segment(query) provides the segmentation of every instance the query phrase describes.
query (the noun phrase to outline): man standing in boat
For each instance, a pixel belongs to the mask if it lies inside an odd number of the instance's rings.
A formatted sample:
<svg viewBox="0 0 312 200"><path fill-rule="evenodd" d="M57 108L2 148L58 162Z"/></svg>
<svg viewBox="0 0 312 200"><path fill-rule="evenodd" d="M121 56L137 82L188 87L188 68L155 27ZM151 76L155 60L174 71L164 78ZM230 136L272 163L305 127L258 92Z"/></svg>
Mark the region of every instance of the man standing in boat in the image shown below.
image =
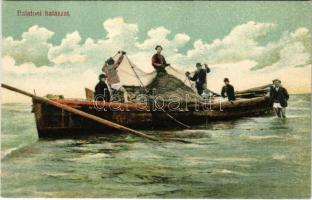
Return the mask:
<svg viewBox="0 0 312 200"><path fill-rule="evenodd" d="M119 58L118 58L117 62L111 57L106 61L102 69L102 71L106 74L107 78L107 82L112 89L122 92L124 97L124 102L128 102L128 94L126 90L122 85L120 82L120 78L119 78L117 69L123 60L124 56L127 53L123 51L119 51L118 54L120 54Z"/></svg>
<svg viewBox="0 0 312 200"><path fill-rule="evenodd" d="M94 99L97 101L102 101L109 102L110 100L110 94L109 89L106 83L106 78L107 78L105 74L100 74L99 77L99 81L95 87Z"/></svg>
<svg viewBox="0 0 312 200"><path fill-rule="evenodd" d="M207 78L206 80L207 75L210 71L210 70L207 64L204 64L205 68L203 70L201 63L196 63L196 67L197 69L192 77L191 77L189 72L185 72L187 73L185 74L189 80L194 81L195 81L195 86L199 95L202 95L203 91L207 89Z"/></svg>
<svg viewBox="0 0 312 200"><path fill-rule="evenodd" d="M229 79L228 78L224 78L224 82L225 84L222 88L221 95L224 99L227 95L227 97L229 101L233 101L236 100L234 88L230 83Z"/></svg>
<svg viewBox="0 0 312 200"><path fill-rule="evenodd" d="M287 91L284 87L281 86L281 82L279 79L275 79L274 81L273 79L273 86L270 87L270 99L272 104L273 102L273 107L276 114L279 118L286 118L286 107L288 106L287 102L289 98L289 95Z"/></svg>
<svg viewBox="0 0 312 200"><path fill-rule="evenodd" d="M166 74L166 72L165 68L168 66L170 66L171 65L167 63L164 57L161 53L162 49L163 50L162 46L158 45L155 48L155 50L158 52L152 56L152 64L155 69L157 73L157 76L161 76L165 74Z"/></svg>

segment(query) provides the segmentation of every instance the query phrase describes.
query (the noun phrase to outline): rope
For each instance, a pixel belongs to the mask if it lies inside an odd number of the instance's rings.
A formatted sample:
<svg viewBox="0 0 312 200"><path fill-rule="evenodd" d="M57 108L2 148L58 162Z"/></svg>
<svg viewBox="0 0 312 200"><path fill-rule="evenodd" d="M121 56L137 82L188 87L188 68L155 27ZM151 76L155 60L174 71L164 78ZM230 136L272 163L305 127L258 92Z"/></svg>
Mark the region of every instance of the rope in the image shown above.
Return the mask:
<svg viewBox="0 0 312 200"><path fill-rule="evenodd" d="M134 77L138 77L137 76L130 73L121 68L122 69L117 70L124 73L125 73L130 76ZM153 73L149 73L144 75L140 75L141 77L145 77L153 75L154 71Z"/></svg>
<svg viewBox="0 0 312 200"><path fill-rule="evenodd" d="M171 66L167 66L178 73L182 75L186 75L182 73L176 69Z"/></svg>
<svg viewBox="0 0 312 200"><path fill-rule="evenodd" d="M130 65L130 66L132 69L136 77L139 81L142 87L145 91L147 94L147 91L143 83L138 75L134 69L134 67L128 57L126 56L127 59Z"/></svg>
<svg viewBox="0 0 312 200"><path fill-rule="evenodd" d="M183 123L176 119L163 109L160 110L162 111L171 119L180 125L184 126L186 128L190 129L191 127ZM134 68L134 67L128 57L126 56L127 59L132 69L135 74L141 85L147 94L147 92L148 92L145 87L140 78L137 74ZM152 111L151 106L150 104L150 111Z"/></svg>

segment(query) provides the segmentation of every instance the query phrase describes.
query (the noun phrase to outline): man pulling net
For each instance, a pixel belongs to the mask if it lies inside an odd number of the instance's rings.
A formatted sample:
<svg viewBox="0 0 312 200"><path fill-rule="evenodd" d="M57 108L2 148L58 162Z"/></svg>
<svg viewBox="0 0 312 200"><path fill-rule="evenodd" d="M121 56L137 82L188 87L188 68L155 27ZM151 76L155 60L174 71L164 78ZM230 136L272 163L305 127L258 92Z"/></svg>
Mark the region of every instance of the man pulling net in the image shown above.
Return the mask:
<svg viewBox="0 0 312 200"><path fill-rule="evenodd" d="M163 50L162 46L158 45L155 48L156 52L157 50L156 54L153 55L152 60L152 64L155 69L157 73L157 76L161 76L165 74L166 74L166 70L165 68L171 65L167 63L164 56L161 53L162 49Z"/></svg>
<svg viewBox="0 0 312 200"><path fill-rule="evenodd" d="M118 57L117 62L111 57L107 60L106 61L102 69L102 70L105 74L107 77L107 83L109 84L110 88L121 92L123 93L124 101L124 102L128 102L128 94L125 88L121 84L117 69L123 60L124 56L127 53L123 51L119 51L118 54L120 54L119 59Z"/></svg>
<svg viewBox="0 0 312 200"><path fill-rule="evenodd" d="M205 66L204 70L201 63L196 63L196 68L197 68L193 76L190 76L190 72L186 72L185 74L188 79L195 82L196 90L197 88L197 93L200 95L204 94L203 93L207 88L207 81L206 77L210 70L207 64L204 64Z"/></svg>

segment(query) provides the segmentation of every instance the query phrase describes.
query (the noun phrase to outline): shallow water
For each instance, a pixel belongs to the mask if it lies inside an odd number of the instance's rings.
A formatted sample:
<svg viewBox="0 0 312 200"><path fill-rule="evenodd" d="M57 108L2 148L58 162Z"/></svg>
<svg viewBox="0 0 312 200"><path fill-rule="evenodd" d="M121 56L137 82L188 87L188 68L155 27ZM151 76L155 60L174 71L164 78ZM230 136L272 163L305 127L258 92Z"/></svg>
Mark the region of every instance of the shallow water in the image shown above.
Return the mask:
<svg viewBox="0 0 312 200"><path fill-rule="evenodd" d="M107 136L96 136L82 139L38 140L34 118L30 105L22 104L2 104L1 162L2 166L1 179L1 192L3 197L126 197L155 198L306 198L310 196L310 95L293 95L290 100L286 120L281 120L271 116L239 119L231 121L210 123L199 126L194 130L147 132L161 137L182 138L190 142L189 144L170 142L159 144L124 134Z"/></svg>

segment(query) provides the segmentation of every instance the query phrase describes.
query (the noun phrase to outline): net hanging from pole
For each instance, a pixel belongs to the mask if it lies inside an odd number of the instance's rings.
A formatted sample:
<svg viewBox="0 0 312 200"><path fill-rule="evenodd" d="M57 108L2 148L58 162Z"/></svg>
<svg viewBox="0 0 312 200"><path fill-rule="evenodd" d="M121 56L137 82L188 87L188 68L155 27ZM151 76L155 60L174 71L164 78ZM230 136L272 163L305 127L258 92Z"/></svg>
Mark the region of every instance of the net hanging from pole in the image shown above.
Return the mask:
<svg viewBox="0 0 312 200"><path fill-rule="evenodd" d="M167 74L160 77L156 76L155 70L149 73L144 71L139 67L132 62L126 55L122 62L117 69L118 70L118 74L120 78L121 83L126 87L126 89L132 86L140 87L146 91L149 91L149 93L154 89L156 89L156 95L162 96L163 98L167 99L173 96L181 98L185 98L186 93L193 98L199 98L194 87L194 84L186 78L184 71L175 68L171 66L166 67ZM119 58L120 54L116 54L113 58L115 61ZM152 66L146 66L151 68L153 70Z"/></svg>
<svg viewBox="0 0 312 200"><path fill-rule="evenodd" d="M142 86L142 84L145 86L149 85L156 77L156 73L155 71L149 72L150 73L144 71L130 60L126 55L118 68L118 74L120 78L121 83L126 86ZM167 66L166 69L167 73L182 81L187 86L195 90L194 84L186 78L185 73L183 70L175 68L171 66ZM121 54L116 54L113 58L116 62L120 55Z"/></svg>

